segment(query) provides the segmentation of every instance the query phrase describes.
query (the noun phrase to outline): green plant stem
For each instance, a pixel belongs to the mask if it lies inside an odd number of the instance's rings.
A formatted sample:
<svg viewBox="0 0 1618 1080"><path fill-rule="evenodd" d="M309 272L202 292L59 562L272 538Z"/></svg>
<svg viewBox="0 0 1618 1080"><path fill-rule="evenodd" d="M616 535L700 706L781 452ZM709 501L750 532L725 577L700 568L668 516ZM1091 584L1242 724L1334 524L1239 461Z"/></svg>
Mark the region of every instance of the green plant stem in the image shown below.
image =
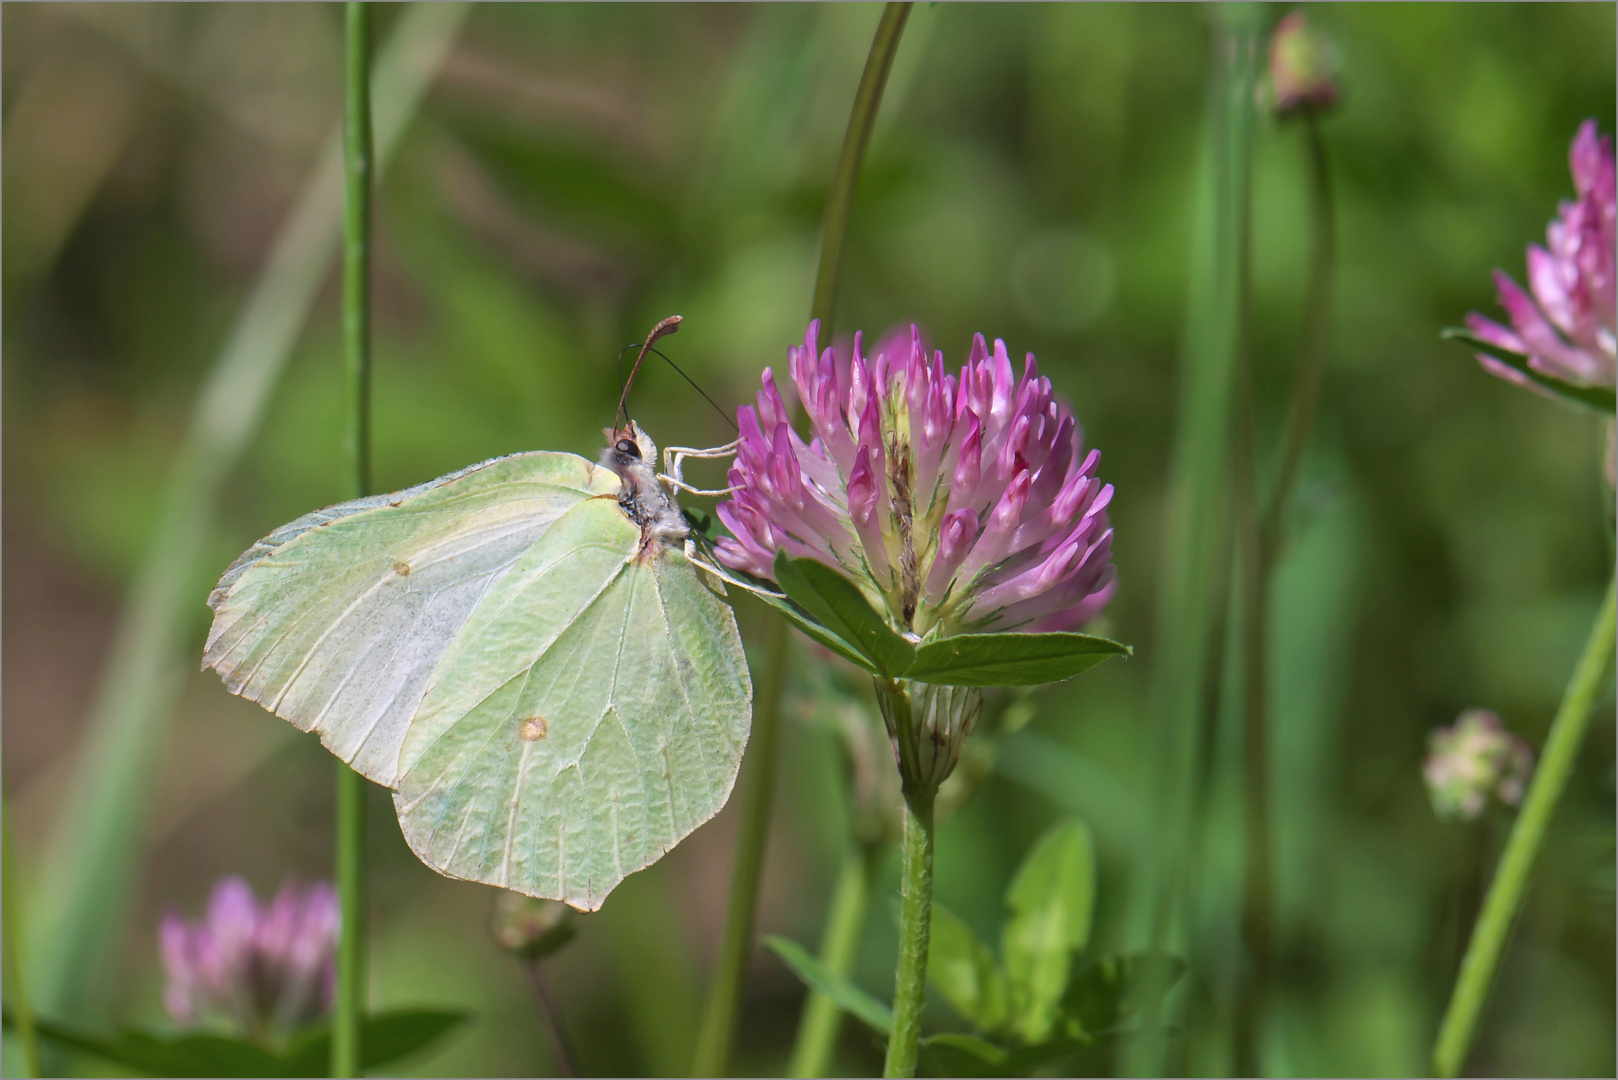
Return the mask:
<svg viewBox="0 0 1618 1080"><path fill-rule="evenodd" d="M788 627L778 616L766 622L764 669L757 688L740 827L723 939L699 1029L692 1068L693 1076L725 1076L729 1070L742 987L753 942L758 894L772 805L782 697L790 656ZM820 320L822 341L831 340L843 244L859 171L911 3L888 3L881 18L857 91L823 213L821 254L810 318Z"/></svg>
<svg viewBox="0 0 1618 1080"><path fill-rule="evenodd" d="M871 843L851 843L844 854L832 896L819 956L827 969L838 975L848 975L864 931L869 899L880 850L879 845ZM788 1075L794 1077L819 1077L825 1074L832 1060L843 1012L831 999L815 991L810 991L801 1016L793 1050L788 1065Z"/></svg>
<svg viewBox="0 0 1618 1080"><path fill-rule="evenodd" d="M351 1L346 6L346 78L344 144L345 211L343 257L343 338L347 397L346 476L351 498L370 494L370 282L371 198L374 169L369 80L371 23L369 3ZM337 961L337 988L332 1030L331 1071L335 1077L358 1077L363 1073L362 1027L366 1005L367 901L366 816L367 780L344 763L338 763L336 801L336 875L341 911Z"/></svg>
<svg viewBox="0 0 1618 1080"><path fill-rule="evenodd" d="M698 1033L691 1075L698 1077L720 1077L728 1074L740 999L753 941L755 921L774 787L781 706L790 646L788 623L775 617L766 624L764 673L755 700L753 725L733 876L724 930L714 978Z"/></svg>
<svg viewBox="0 0 1618 1080"><path fill-rule="evenodd" d="M1242 595L1244 734L1244 872L1241 929L1248 964L1236 1010L1235 1069L1239 1075L1260 1075L1260 1044L1271 991L1274 941L1273 819L1271 809L1269 689L1269 599L1273 576L1284 537L1285 517L1308 441L1328 351L1335 240L1332 194L1326 152L1317 117L1312 110L1303 116L1308 142L1313 234L1303 339L1283 433L1280 468L1267 508L1260 514L1257 498L1256 405L1249 345L1247 306L1250 294L1250 190L1244 193L1243 226L1240 233L1241 269L1238 279L1242 307L1239 402L1235 439Z"/></svg>
<svg viewBox="0 0 1618 1080"><path fill-rule="evenodd" d="M537 957L525 959L524 964L537 1010L546 1029L558 1078L572 1078L580 1075L576 1054L568 1035L564 1018L544 967L544 960Z"/></svg>
<svg viewBox="0 0 1618 1080"><path fill-rule="evenodd" d="M31 982L36 1006L47 1016L81 1016L99 989L119 984L107 970L123 952L120 940L138 867L166 725L196 661L185 653L208 581L197 579L220 494L258 431L272 393L310 312L341 234L341 138L334 132L278 237L199 394L149 538L127 594L89 718L34 885ZM394 24L376 69L378 162L388 159L470 10L461 4L407 6Z"/></svg>
<svg viewBox="0 0 1618 1080"><path fill-rule="evenodd" d="M27 1077L38 1077L41 1073L38 1038L31 1004L24 979L24 966L19 948L22 937L22 915L19 903L18 874L8 802L0 798L0 919L3 923L3 939L5 975L5 1000L23 1051Z"/></svg>
<svg viewBox="0 0 1618 1080"><path fill-rule="evenodd" d="M893 1024L884 1067L883 1077L913 1077L919 1049L921 1013L924 1006L930 934L934 848L934 792L907 792L902 851L899 950L893 1004Z"/></svg>
<svg viewBox="0 0 1618 1080"><path fill-rule="evenodd" d="M1155 657L1148 705L1154 748L1151 842L1131 887L1129 934L1155 951L1184 951L1195 914L1190 908L1192 838L1202 824L1195 815L1200 717L1219 656L1211 649L1229 615L1219 609L1220 577L1230 556L1224 523L1232 471L1231 430L1239 345L1239 238L1250 165L1255 86L1264 12L1258 4L1211 5L1210 63L1196 182L1185 338L1160 587L1155 620ZM1131 1075L1158 1076L1164 1071L1164 1031L1175 1001L1153 1002L1125 1046L1124 1068Z"/></svg>
<svg viewBox="0 0 1618 1080"><path fill-rule="evenodd" d="M1552 723L1543 752L1488 891L1462 964L1434 1049L1433 1068L1440 1077L1455 1077L1463 1066L1481 1009L1523 897L1548 824L1567 785L1598 692L1614 653L1617 579L1610 583L1583 652Z"/></svg>
<svg viewBox="0 0 1618 1080"><path fill-rule="evenodd" d="M890 3L884 8L856 94L823 213L821 255L812 307L812 317L821 319L821 340L829 343L834 319L840 276L841 259L848 218L859 173L902 33L912 7L912 3Z"/></svg>
<svg viewBox="0 0 1618 1080"><path fill-rule="evenodd" d="M1329 350L1336 244L1334 201L1328 158L1318 116L1312 110L1304 113L1303 122L1309 155L1309 179L1312 197L1312 247L1302 342L1282 438L1281 463L1266 511L1261 537L1266 564L1271 566L1282 545L1285 517L1309 438Z"/></svg>

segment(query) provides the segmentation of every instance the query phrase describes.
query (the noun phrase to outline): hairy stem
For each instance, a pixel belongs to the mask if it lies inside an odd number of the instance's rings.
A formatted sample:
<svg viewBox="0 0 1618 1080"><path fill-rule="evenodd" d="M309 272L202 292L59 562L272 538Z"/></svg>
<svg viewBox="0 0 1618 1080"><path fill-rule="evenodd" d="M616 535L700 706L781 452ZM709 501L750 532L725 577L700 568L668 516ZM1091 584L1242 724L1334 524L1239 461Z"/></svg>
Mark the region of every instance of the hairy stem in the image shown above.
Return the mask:
<svg viewBox="0 0 1618 1080"><path fill-rule="evenodd" d="M844 855L831 901L819 957L829 971L845 976L852 965L865 928L869 897L878 861L879 846L871 843L850 844ZM811 989L804 1006L787 1072L792 1077L819 1077L824 1075L832 1059L840 1027L842 1011L830 998Z"/></svg>
<svg viewBox="0 0 1618 1080"><path fill-rule="evenodd" d="M902 847L901 890L902 901L899 932L899 951L893 1005L893 1024L883 1073L885 1077L911 1077L915 1073L919 1044L921 1014L924 1007L930 934L934 848L934 792L907 792Z"/></svg>
<svg viewBox="0 0 1618 1080"><path fill-rule="evenodd" d="M370 487L370 261L371 193L374 166L369 83L371 22L369 3L351 1L346 6L346 77L344 143L345 210L342 275L343 301L342 327L347 397L346 480L351 498L367 495ZM331 1040L331 1072L335 1077L357 1077L363 1074L362 1024L366 1005L367 900L366 829L367 780L341 762L337 766L336 876L342 914L337 955L337 987Z"/></svg>
<svg viewBox="0 0 1618 1080"><path fill-rule="evenodd" d="M1455 1077L1463 1066L1480 1012L1522 900L1547 827L1568 782L1597 695L1615 648L1615 581L1610 583L1581 657L1554 718L1540 760L1486 896L1473 932L1435 1046L1432 1063L1437 1076Z"/></svg>
<svg viewBox="0 0 1618 1080"><path fill-rule="evenodd" d="M692 1070L694 1076L723 1076L728 1073L745 970L752 949L758 893L773 797L781 700L790 653L786 620L772 617L767 623L764 668L755 699L747 780L724 935L714 977L699 1028ZM911 3L889 3L883 13L859 85L823 213L821 256L810 317L821 321L822 341L831 339L843 243L859 171Z"/></svg>
<svg viewBox="0 0 1618 1080"><path fill-rule="evenodd" d="M18 945L22 939L17 866L8 803L0 799L0 919L3 923L3 941L5 973L5 999L23 1052L27 1077L41 1076L39 1047L33 1012L24 979L24 967Z"/></svg>

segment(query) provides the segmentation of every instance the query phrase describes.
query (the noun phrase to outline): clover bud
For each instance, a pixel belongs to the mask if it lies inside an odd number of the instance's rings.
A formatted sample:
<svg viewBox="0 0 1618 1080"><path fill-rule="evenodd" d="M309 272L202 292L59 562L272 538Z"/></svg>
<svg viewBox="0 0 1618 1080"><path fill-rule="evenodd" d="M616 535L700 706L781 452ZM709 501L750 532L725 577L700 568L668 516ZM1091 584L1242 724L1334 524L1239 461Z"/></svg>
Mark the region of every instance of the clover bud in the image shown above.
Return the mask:
<svg viewBox="0 0 1618 1080"><path fill-rule="evenodd" d="M497 896L490 932L501 948L525 959L536 960L551 956L573 939L577 932L573 908L559 901L533 898L517 892L502 890Z"/></svg>
<svg viewBox="0 0 1618 1080"><path fill-rule="evenodd" d="M1271 37L1269 61L1270 88L1275 111L1283 116L1307 110L1325 110L1336 101L1337 88L1333 77L1339 64L1337 52L1329 40L1309 26L1302 10L1294 10L1278 23Z"/></svg>
<svg viewBox="0 0 1618 1080"><path fill-rule="evenodd" d="M1523 740L1505 730L1497 714L1483 710L1467 710L1451 726L1434 730L1429 737L1429 751L1423 765L1424 777L1436 815L1443 820L1474 820L1482 814L1491 795L1510 806L1520 803L1533 770L1533 752Z"/></svg>

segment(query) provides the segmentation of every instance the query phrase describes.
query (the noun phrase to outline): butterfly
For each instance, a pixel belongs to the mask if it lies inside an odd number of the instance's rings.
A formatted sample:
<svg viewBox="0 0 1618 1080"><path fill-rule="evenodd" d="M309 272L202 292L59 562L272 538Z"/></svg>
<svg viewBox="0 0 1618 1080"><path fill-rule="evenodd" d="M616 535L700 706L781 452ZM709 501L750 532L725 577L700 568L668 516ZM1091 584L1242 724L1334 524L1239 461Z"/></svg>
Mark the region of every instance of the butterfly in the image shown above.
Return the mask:
<svg viewBox="0 0 1618 1080"><path fill-rule="evenodd" d="M721 571L697 549L677 499L684 457L724 457L729 450L668 449L661 475L656 444L632 421L606 430L608 446L596 464L569 452L535 451L494 458L403 491L363 498L313 512L270 533L231 564L208 599L214 615L202 663L220 673L228 689L319 735L325 746L369 779L392 789L401 832L421 860L441 873L595 910L625 876L652 863L724 806L734 784L750 728L752 684ZM679 323L673 316L650 335L641 352Z"/></svg>

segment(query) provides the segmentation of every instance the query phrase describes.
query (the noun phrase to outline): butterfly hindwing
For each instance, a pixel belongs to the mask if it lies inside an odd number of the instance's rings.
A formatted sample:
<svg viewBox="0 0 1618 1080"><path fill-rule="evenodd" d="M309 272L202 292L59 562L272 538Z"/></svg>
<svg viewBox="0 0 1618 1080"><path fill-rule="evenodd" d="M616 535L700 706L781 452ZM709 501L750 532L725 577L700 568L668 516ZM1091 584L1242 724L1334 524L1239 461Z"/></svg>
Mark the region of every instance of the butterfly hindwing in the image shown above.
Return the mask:
<svg viewBox="0 0 1618 1080"><path fill-rule="evenodd" d="M259 702L305 731L317 731L326 747L372 780L391 787L397 783L399 748L439 660L483 599L559 517L585 500L619 488L617 476L573 454L534 451L491 460L402 492L371 497L317 511L275 531L244 553L227 571L208 600L215 613L203 663L218 670L230 691Z"/></svg>
<svg viewBox="0 0 1618 1080"><path fill-rule="evenodd" d="M722 598L676 547L642 548L642 534L611 498L584 502L563 516L490 593L441 662L403 747L396 805L405 836L420 858L441 872L595 909L622 877L651 863L723 806L734 783L748 732L751 691L734 617Z"/></svg>

